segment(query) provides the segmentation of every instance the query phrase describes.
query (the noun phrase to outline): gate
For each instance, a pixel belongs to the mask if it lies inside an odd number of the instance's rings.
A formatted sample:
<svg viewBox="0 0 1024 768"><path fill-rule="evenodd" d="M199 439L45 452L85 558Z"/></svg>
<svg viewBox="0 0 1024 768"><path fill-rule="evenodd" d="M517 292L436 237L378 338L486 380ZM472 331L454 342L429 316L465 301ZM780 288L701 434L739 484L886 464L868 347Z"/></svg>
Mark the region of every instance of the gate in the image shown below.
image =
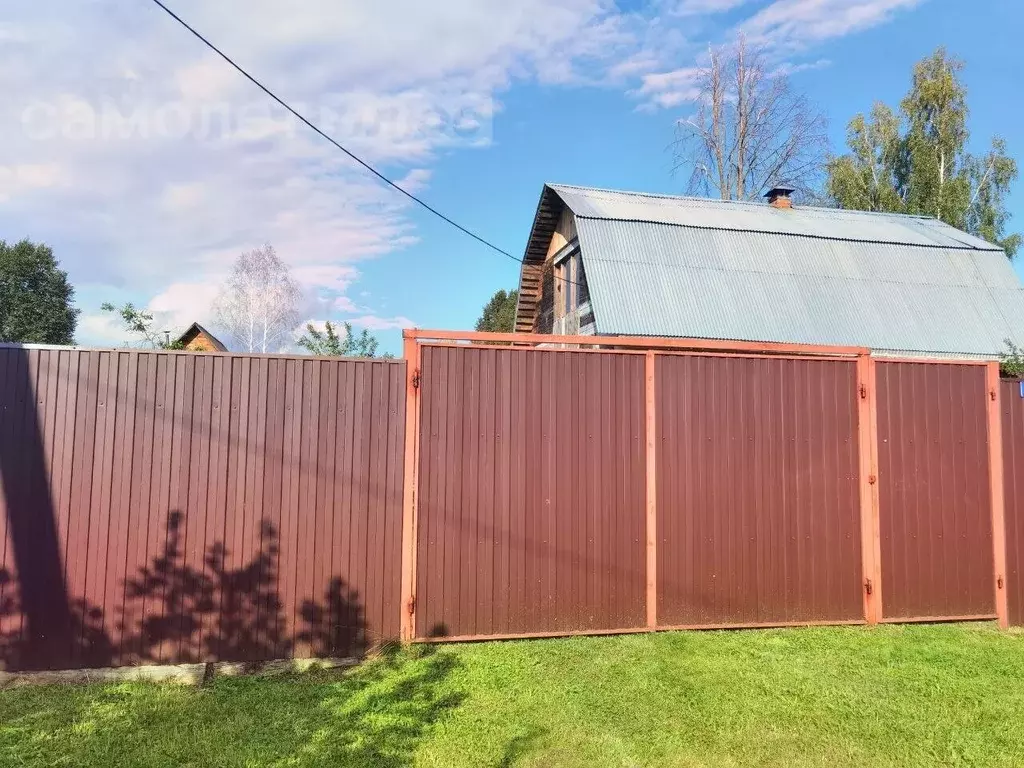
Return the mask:
<svg viewBox="0 0 1024 768"><path fill-rule="evenodd" d="M406 511L403 569L404 638L469 639L643 631L673 627L760 626L873 622L877 608L869 583L878 569L873 538L877 507L869 485L871 360L863 349L684 340L473 334L415 331L405 333L408 374Z"/></svg>
<svg viewBox="0 0 1024 768"><path fill-rule="evenodd" d="M422 350L416 618L416 635L467 637L575 632L641 627L645 619L645 531L644 355L581 351L426 346Z"/></svg>
<svg viewBox="0 0 1024 768"><path fill-rule="evenodd" d="M788 624L806 622L863 622L857 388L856 361L679 355L658 355L657 360L658 537L658 624L663 626Z"/></svg>
<svg viewBox="0 0 1024 768"><path fill-rule="evenodd" d="M884 619L901 621L937 619L996 619L996 593L993 587L994 559L988 405L993 399L987 389L987 365L921 362L880 362L876 363L878 387L878 430L880 518Z"/></svg>

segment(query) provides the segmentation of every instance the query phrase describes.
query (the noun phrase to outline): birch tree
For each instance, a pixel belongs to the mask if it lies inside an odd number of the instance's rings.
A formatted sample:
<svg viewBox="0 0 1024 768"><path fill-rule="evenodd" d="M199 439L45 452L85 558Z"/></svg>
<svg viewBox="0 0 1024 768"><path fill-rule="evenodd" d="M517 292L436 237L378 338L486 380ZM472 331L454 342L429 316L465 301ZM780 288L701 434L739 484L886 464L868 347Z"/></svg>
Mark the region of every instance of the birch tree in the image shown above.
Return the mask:
<svg viewBox="0 0 1024 768"><path fill-rule="evenodd" d="M292 341L292 333L299 320L298 307L301 291L291 276L289 268L280 258L272 246L266 245L239 255L231 273L214 306L218 324L226 330L233 342L232 348L240 351L265 353L278 351Z"/></svg>
<svg viewBox="0 0 1024 768"><path fill-rule="evenodd" d="M700 70L696 79L697 94L693 102L694 114L677 121L673 171L688 173L688 192L730 200L755 199L774 186L784 182L802 192L811 192L818 184L827 159L827 121L803 94L796 94L783 70L769 70L764 49L749 46L741 36L732 47L710 49L708 65Z"/></svg>
<svg viewBox="0 0 1024 768"><path fill-rule="evenodd" d="M1017 162L1008 155L1005 141L996 136L985 153L977 156L969 152L967 92L960 79L964 63L940 48L914 66L910 90L900 104L899 115L883 104L876 104L869 118L859 114L850 121L847 133L848 153L830 160L825 190L833 203L842 208L932 216L1002 247L1012 259L1020 244L1020 235L1006 233L1010 216L1005 205L1012 183L1018 176Z"/></svg>

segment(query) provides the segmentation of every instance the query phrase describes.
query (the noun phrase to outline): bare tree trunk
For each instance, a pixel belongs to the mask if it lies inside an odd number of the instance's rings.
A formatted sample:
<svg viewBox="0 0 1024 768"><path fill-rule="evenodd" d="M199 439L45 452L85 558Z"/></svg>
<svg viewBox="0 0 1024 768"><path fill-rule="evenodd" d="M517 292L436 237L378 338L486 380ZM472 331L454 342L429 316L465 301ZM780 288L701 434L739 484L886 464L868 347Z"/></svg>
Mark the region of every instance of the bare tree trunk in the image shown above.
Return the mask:
<svg viewBox="0 0 1024 768"><path fill-rule="evenodd" d="M736 82L737 97L736 162L736 199L745 199L746 194L745 183L745 176L746 140L750 116L748 112L747 91L746 40L741 36L737 47Z"/></svg>
<svg viewBox="0 0 1024 768"><path fill-rule="evenodd" d="M712 97L712 114L713 134L715 138L716 170L718 178L717 184L722 198L728 200L729 190L729 183L725 157L725 130L723 115L724 110L723 95L723 80L719 56L716 52L712 52L711 59Z"/></svg>
<svg viewBox="0 0 1024 768"><path fill-rule="evenodd" d="M936 218L942 220L942 202L945 178L945 168L946 160L944 151L940 149L939 156L939 182L936 205Z"/></svg>

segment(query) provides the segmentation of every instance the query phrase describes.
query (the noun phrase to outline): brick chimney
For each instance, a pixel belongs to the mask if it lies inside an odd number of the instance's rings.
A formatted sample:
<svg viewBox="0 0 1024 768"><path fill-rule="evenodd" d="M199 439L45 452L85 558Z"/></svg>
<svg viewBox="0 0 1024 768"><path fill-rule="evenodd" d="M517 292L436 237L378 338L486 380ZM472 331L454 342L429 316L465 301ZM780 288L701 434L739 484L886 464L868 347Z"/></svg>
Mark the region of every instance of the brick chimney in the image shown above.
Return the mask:
<svg viewBox="0 0 1024 768"><path fill-rule="evenodd" d="M792 208L792 203L790 196L795 190L791 187L780 185L771 189L765 196L768 200L769 205L776 208L783 209L788 209Z"/></svg>

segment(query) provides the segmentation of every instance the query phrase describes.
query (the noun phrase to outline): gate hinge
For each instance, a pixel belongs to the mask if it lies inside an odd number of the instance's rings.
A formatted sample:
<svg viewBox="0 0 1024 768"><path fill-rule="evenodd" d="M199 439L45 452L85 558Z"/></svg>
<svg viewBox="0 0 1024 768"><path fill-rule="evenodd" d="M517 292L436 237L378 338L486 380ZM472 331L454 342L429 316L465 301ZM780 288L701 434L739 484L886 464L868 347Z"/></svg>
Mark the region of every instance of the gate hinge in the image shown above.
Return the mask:
<svg viewBox="0 0 1024 768"><path fill-rule="evenodd" d="M989 390L990 399L994 402L997 398L997 394L995 389L994 388Z"/></svg>
<svg viewBox="0 0 1024 768"><path fill-rule="evenodd" d="M997 579L997 588L1001 590L1002 589L1003 589L1004 584L1004 580L1002 575L999 575Z"/></svg>
<svg viewBox="0 0 1024 768"><path fill-rule="evenodd" d="M873 474L872 474L868 476L868 481L869 485L873 485L877 483L877 476Z"/></svg>
<svg viewBox="0 0 1024 768"><path fill-rule="evenodd" d="M421 377L421 373L419 368L414 370L412 378L412 384L415 389L417 389L420 387Z"/></svg>
<svg viewBox="0 0 1024 768"><path fill-rule="evenodd" d="M860 384L859 388L859 392L861 399L867 399L867 388L865 384Z"/></svg>
<svg viewBox="0 0 1024 768"><path fill-rule="evenodd" d="M414 615L415 611L416 600L415 596L411 596L408 601L407 607L407 611L410 616Z"/></svg>
<svg viewBox="0 0 1024 768"><path fill-rule="evenodd" d="M866 592L868 596L872 595L873 591L873 585L871 579L866 579L864 585Z"/></svg>

